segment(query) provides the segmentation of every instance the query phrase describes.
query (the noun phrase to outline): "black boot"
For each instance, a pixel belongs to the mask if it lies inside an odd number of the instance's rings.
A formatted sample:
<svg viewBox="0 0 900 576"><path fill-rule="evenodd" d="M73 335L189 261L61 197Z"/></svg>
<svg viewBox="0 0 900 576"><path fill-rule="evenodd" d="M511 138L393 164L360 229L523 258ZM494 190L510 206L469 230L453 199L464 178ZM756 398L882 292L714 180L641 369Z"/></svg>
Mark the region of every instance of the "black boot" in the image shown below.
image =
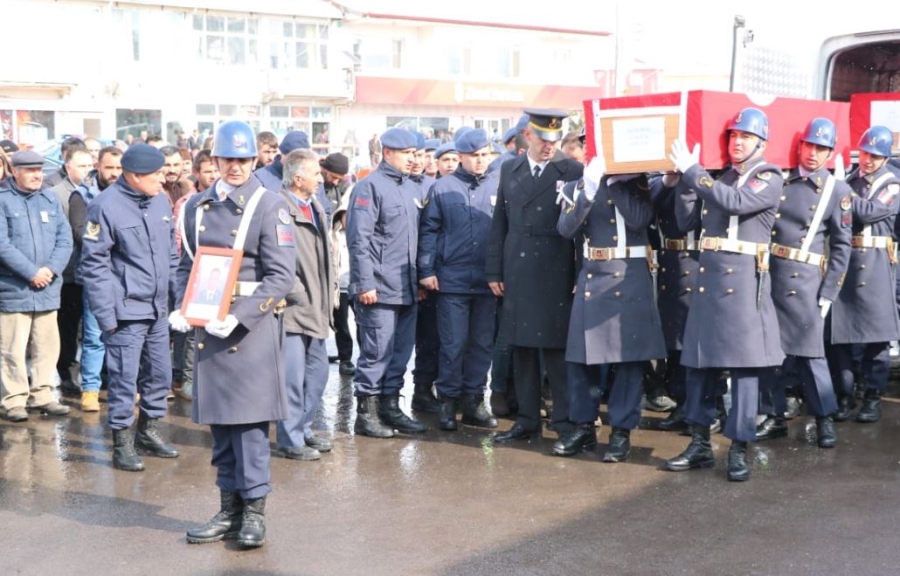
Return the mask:
<svg viewBox="0 0 900 576"><path fill-rule="evenodd" d="M694 468L706 468L714 466L715 461L710 442L710 428L706 426L701 426L694 424L690 424L689 429L691 436L691 441L686 450L674 458L670 459L666 462L666 469L673 471L685 471Z"/></svg>
<svg viewBox="0 0 900 576"><path fill-rule="evenodd" d="M575 425L572 429L560 437L554 444L552 450L553 454L560 456L572 456L577 454L582 451L586 451L593 450L597 445L597 441L596 432L593 423Z"/></svg>
<svg viewBox="0 0 900 576"><path fill-rule="evenodd" d="M816 417L817 443L820 448L834 448L836 444L836 433L832 416L826 416L822 417Z"/></svg>
<svg viewBox="0 0 900 576"><path fill-rule="evenodd" d="M786 410L784 414L784 417L789 420L797 417L800 415L802 402L800 398L795 396L788 396L786 399Z"/></svg>
<svg viewBox="0 0 900 576"><path fill-rule="evenodd" d="M667 395L664 389L660 387L656 387L647 391L642 401L642 408L650 411L659 412L669 412L677 408L677 403Z"/></svg>
<svg viewBox="0 0 900 576"><path fill-rule="evenodd" d="M419 412L430 413L439 413L441 408L441 404L433 394L431 385L415 384L411 405L412 410Z"/></svg>
<svg viewBox="0 0 900 576"><path fill-rule="evenodd" d="M617 428L613 427L610 437L608 448L602 458L602 462L613 463L622 462L627 459L630 453L630 430L622 428Z"/></svg>
<svg viewBox="0 0 900 576"><path fill-rule="evenodd" d="M241 528L243 508L243 503L239 495L235 492L220 490L220 511L204 525L188 530L186 539L188 543L211 543L226 539L232 540L236 539Z"/></svg>
<svg viewBox="0 0 900 576"><path fill-rule="evenodd" d="M495 428L499 425L497 421L488 411L484 404L483 396L479 394L467 394L462 397L463 402L462 409L462 423L471 426L486 428Z"/></svg>
<svg viewBox="0 0 900 576"><path fill-rule="evenodd" d="M862 406L859 411L855 420L860 423L875 423L881 418L881 394L878 390L868 389L865 393Z"/></svg>
<svg viewBox="0 0 900 576"><path fill-rule="evenodd" d="M736 482L741 482L749 480L750 472L746 459L747 453L747 442L733 441L728 453L728 468L727 477L729 481Z"/></svg>
<svg viewBox="0 0 900 576"><path fill-rule="evenodd" d="M855 399L851 396L843 396L838 398L838 409L832 418L836 422L843 422L849 419L855 407Z"/></svg>
<svg viewBox="0 0 900 576"><path fill-rule="evenodd" d="M394 436L394 431L390 426L386 426L380 419L378 413L378 396L362 396L357 398L357 416L354 428L355 434L376 438L389 438Z"/></svg>
<svg viewBox="0 0 900 576"><path fill-rule="evenodd" d="M135 445L152 455L163 458L175 458L179 456L179 452L174 447L163 440L159 432L157 425L158 419L151 419L146 416L144 412L141 412L139 417L137 433L135 437Z"/></svg>
<svg viewBox="0 0 900 576"><path fill-rule="evenodd" d="M130 429L124 429L122 430L113 430L114 447L113 460L114 467L121 470L130 471L144 471L144 465L134 446L135 441L134 432Z"/></svg>
<svg viewBox="0 0 900 576"><path fill-rule="evenodd" d="M409 417L403 413L399 406L399 394L393 394L379 396L378 407L378 415L382 422L402 433L421 433L427 431L427 426Z"/></svg>
<svg viewBox="0 0 900 576"><path fill-rule="evenodd" d="M447 397L443 397L440 402L439 423L439 428L444 431L454 431L458 430L458 425L456 417L457 407L457 399Z"/></svg>
<svg viewBox="0 0 900 576"><path fill-rule="evenodd" d="M265 511L266 497L255 499L243 501L242 520L240 530L237 536L238 542L243 547L253 548L262 546L265 542Z"/></svg>
<svg viewBox="0 0 900 576"><path fill-rule="evenodd" d="M781 416L767 416L765 420L756 427L756 440L758 441L778 438L787 436L788 432L788 428L785 417Z"/></svg>
<svg viewBox="0 0 900 576"><path fill-rule="evenodd" d="M685 419L685 411L682 405L678 404L674 410L664 419L657 424L657 428L664 431L670 431L684 429L687 425Z"/></svg>

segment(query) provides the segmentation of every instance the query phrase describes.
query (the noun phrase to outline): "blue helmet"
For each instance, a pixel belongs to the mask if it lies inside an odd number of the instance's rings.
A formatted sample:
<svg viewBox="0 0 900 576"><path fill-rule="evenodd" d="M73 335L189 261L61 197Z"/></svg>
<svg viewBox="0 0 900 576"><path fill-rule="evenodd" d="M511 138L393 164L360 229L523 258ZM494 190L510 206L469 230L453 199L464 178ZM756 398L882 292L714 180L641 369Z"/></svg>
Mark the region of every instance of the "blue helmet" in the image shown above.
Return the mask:
<svg viewBox="0 0 900 576"><path fill-rule="evenodd" d="M801 141L834 149L836 143L836 128L833 122L826 118L814 118L808 125L801 138Z"/></svg>
<svg viewBox="0 0 900 576"><path fill-rule="evenodd" d="M858 144L858 149L876 155L890 158L894 139L891 130L883 126L871 126L862 136Z"/></svg>
<svg viewBox="0 0 900 576"><path fill-rule="evenodd" d="M768 121L765 113L756 108L745 108L738 113L727 127L727 131L731 131L736 130L753 134L765 141L768 141Z"/></svg>
<svg viewBox="0 0 900 576"><path fill-rule="evenodd" d="M258 155L255 135L253 130L247 123L239 121L228 121L221 124L217 129L214 138L214 147L211 156L226 158L254 158Z"/></svg>

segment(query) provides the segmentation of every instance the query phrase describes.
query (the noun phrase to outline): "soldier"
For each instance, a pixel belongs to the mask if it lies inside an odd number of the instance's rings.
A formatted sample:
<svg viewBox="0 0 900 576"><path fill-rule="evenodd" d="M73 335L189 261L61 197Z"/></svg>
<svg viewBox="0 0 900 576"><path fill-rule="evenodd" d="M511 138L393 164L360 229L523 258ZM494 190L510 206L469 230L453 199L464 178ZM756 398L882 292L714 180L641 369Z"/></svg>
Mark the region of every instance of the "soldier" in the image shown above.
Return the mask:
<svg viewBox="0 0 900 576"><path fill-rule="evenodd" d="M553 454L570 457L582 450L593 449L597 443L594 423L600 401L600 391L591 389L600 383L602 365L614 366L615 374L609 398L609 417L612 430L603 462L623 462L630 454L630 431L637 427L640 418L643 375L646 361L665 357L665 345L655 300L653 276L656 267L647 232L653 213L648 184L645 177L603 177L604 163L601 152L585 170L584 178L575 189L573 203L560 215L558 227L562 237L582 239L584 259L579 275L569 328L566 356L568 370L569 420L573 427L553 445Z"/></svg>
<svg viewBox="0 0 900 576"><path fill-rule="evenodd" d="M894 300L896 253L892 233L899 206L900 180L886 165L894 143L891 129L881 126L871 126L859 140L859 168L846 179L852 190L852 247L846 278L831 311L832 366L837 373L838 410L833 420L841 422L849 418L854 407L853 345L862 345L862 376L865 387L863 405L856 417L856 422L869 423L878 421L881 415L881 397L887 382L890 368L889 341L900 339L900 323L896 306L885 306L886 302Z"/></svg>
<svg viewBox="0 0 900 576"><path fill-rule="evenodd" d="M528 152L502 165L486 260L486 276L494 295L503 298L500 330L513 350L513 368L518 409L516 421L511 429L495 436L497 442L524 439L540 434L541 372L539 361L542 351L553 400L551 424L560 435L569 427L564 352L572 303L572 291L575 280L575 259L573 243L560 235L556 228L560 210L556 200L565 183L578 180L583 175L583 165L565 157L558 149L566 113L559 110L533 109L525 111L529 118L525 134L529 145Z"/></svg>
<svg viewBox="0 0 900 576"><path fill-rule="evenodd" d="M114 437L113 465L120 470L143 471L144 465L134 445L160 458L176 458L180 453L160 436L157 423L167 412L166 397L171 387L172 377L168 318L170 297L174 298L175 270L178 263L171 210L163 190L165 157L158 149L145 144L136 144L124 153L121 160L122 175L88 205L82 244L81 271L89 308L98 323L105 348L109 378L108 399L108 421ZM135 393L140 393L140 412L136 437L131 429L134 418Z"/></svg>
<svg viewBox="0 0 900 576"><path fill-rule="evenodd" d="M816 419L817 443L821 448L833 448L836 442L832 416L837 408L833 385L825 357L824 340L824 320L841 287L850 255L851 215L850 187L829 173L825 165L833 155L836 139L836 127L829 119L817 118L809 122L798 146L799 167L791 171L785 185L772 233L771 262L772 296L779 322L782 348L787 357L781 371L767 375L762 382L761 397L771 396L768 417L757 427L757 441L787 435L785 386L788 373L798 372L809 412ZM829 254L826 270L825 253Z"/></svg>
<svg viewBox="0 0 900 576"><path fill-rule="evenodd" d="M375 171L355 185L350 199L346 234L350 264L349 296L357 301L354 305L360 349L354 381L358 413L355 428L357 434L380 438L392 437L395 429L404 433L426 432L427 427L405 415L399 407L399 393L403 386L405 371L415 343L417 287L416 264L420 198L418 188L409 178L417 143L414 133L398 128L390 128L381 137L383 160Z"/></svg>
<svg viewBox="0 0 900 576"><path fill-rule="evenodd" d="M443 430L456 431L458 402L462 402L462 423L494 429L498 423L483 405L486 377L490 366L496 314L496 298L491 292L484 277L485 250L497 188L497 177L485 176L489 162L491 144L484 129L474 129L455 142L462 161L454 173L443 178L431 188L422 217L418 258L419 283L436 299L437 328L440 338L437 389L441 404L439 427Z"/></svg>
<svg viewBox="0 0 900 576"><path fill-rule="evenodd" d="M440 146L435 152L435 158L437 165L437 171L436 179L445 176L454 172L459 164L459 157L453 142L448 142Z"/></svg>
<svg viewBox="0 0 900 576"><path fill-rule="evenodd" d="M699 164L699 144L691 154L682 140L673 143L671 159L682 174L677 216L682 229L692 229L699 219L703 225L698 286L689 311L684 336L682 362L687 368L686 419L690 426L692 442L682 454L667 461L666 467L673 471L713 466L714 459L709 439L710 426L716 415L715 394L722 370L730 369L732 406L723 433L732 440L728 461L728 480L745 481L750 478L746 459L747 443L755 438L760 373L780 364L785 359L780 347L777 318L771 298L768 274L768 244L782 185L781 171L775 166L765 162L763 155L768 137L768 122L764 112L754 108L746 108L737 114L727 128L727 148L732 166L716 182Z"/></svg>
<svg viewBox="0 0 900 576"><path fill-rule="evenodd" d="M191 329L180 312L197 248L203 246L242 250L243 254L228 315L224 320L213 320L195 332L195 353L192 421L209 425L212 437L212 463L217 469L217 485L220 490L220 510L207 524L187 531L188 543L205 543L235 538L242 547L258 547L264 545L266 496L270 491L270 468L269 423L287 418L283 348L283 329L275 310L294 285L296 248L287 202L276 193L268 191L251 172L258 154L253 129L244 122L231 121L221 124L216 132L212 154L221 176L209 190L193 195L184 207L182 222L182 254L177 276L179 289L175 309L169 319L173 329L184 333Z"/></svg>

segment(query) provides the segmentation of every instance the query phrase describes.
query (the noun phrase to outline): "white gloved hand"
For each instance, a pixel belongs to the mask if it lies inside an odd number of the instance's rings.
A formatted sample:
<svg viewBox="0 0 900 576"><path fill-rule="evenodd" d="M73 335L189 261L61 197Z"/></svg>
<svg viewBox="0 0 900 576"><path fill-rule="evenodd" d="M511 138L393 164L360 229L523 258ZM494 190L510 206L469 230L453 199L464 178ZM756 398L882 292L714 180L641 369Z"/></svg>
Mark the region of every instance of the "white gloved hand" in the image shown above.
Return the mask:
<svg viewBox="0 0 900 576"><path fill-rule="evenodd" d="M206 324L204 328L208 334L223 339L227 338L239 324L238 320L234 315L230 314L225 317L225 320L211 320Z"/></svg>
<svg viewBox="0 0 900 576"><path fill-rule="evenodd" d="M824 320L827 316L831 306L832 302L825 298L820 297L818 303L820 310L820 315Z"/></svg>
<svg viewBox="0 0 900 576"><path fill-rule="evenodd" d="M680 172L684 173L693 166L699 164L700 152L700 143L695 145L693 151L689 152L686 143L682 139L677 139L673 141L669 158Z"/></svg>
<svg viewBox="0 0 900 576"><path fill-rule="evenodd" d="M601 152L593 158L584 170L583 177L585 185L585 195L588 201L593 201L606 170L605 159Z"/></svg>
<svg viewBox="0 0 900 576"><path fill-rule="evenodd" d="M181 310L175 310L169 315L168 320L171 329L180 333L187 333L193 328L187 321L180 311Z"/></svg>
<svg viewBox="0 0 900 576"><path fill-rule="evenodd" d="M844 181L846 177L846 168L845 170L843 155L838 153L834 160L834 176L837 180Z"/></svg>

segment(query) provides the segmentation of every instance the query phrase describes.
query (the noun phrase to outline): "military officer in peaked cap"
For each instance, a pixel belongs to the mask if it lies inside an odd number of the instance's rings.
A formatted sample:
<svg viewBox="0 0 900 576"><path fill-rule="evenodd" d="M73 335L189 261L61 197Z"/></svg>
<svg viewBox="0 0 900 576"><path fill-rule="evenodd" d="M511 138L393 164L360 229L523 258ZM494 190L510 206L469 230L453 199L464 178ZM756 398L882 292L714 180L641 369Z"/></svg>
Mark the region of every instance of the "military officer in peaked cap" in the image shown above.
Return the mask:
<svg viewBox="0 0 900 576"><path fill-rule="evenodd" d="M540 356L542 352L551 389L553 404L551 424L560 435L569 429L566 378L565 351L575 278L575 255L572 241L560 235L557 229L560 207L557 200L566 183L578 180L583 174L583 165L565 157L558 148L563 132L564 111L548 109L525 110L529 117L528 126L525 131L529 146L527 153L505 163L501 170L486 259L486 276L493 293L503 298L500 330L513 350L513 371L519 411L512 429L494 436L497 442L525 439L540 434L541 381Z"/></svg>
<svg viewBox="0 0 900 576"><path fill-rule="evenodd" d="M178 270L178 300L169 320L173 330L185 332L191 330L180 310L198 249L205 246L243 251L228 314L223 320L211 320L195 332L194 397L191 417L196 423L209 425L213 441L212 463L217 469L216 483L220 490L220 510L207 524L187 531L188 543L204 543L236 538L242 547L259 547L265 543L265 509L270 487L269 423L288 417L282 342L284 330L276 311L294 285L296 251L293 225L285 199L275 192L268 191L252 173L257 153L256 138L251 127L242 121L228 121L217 127L212 154L221 176L209 189L192 197L182 209L182 255Z"/></svg>
<svg viewBox="0 0 900 576"><path fill-rule="evenodd" d="M113 464L117 469L140 472L145 466L135 450L135 445L158 457L173 458L179 455L178 451L162 439L156 424L167 412L166 396L171 386L171 371L169 347L168 306L170 296L175 298L175 271L178 263L171 209L162 191L164 156L153 146L138 144L129 148L122 157L123 176L89 205L83 239L81 267L85 289L90 307L102 331L110 382L108 391L109 421L114 440ZM141 394L137 435L131 429L134 418L134 400L136 392Z"/></svg>
<svg viewBox="0 0 900 576"><path fill-rule="evenodd" d="M835 415L835 421L843 421L850 417L854 402L853 345L863 345L862 376L865 387L863 404L856 418L857 422L869 423L878 421L881 414L881 396L887 383L890 368L889 341L900 339L900 322L896 305L884 305L895 300L896 248L893 236L895 221L900 202L900 179L886 166L893 148L893 133L885 126L871 126L859 140L859 168L846 179L852 190L852 247L846 278L831 311L831 364L836 376L839 409Z"/></svg>
<svg viewBox="0 0 900 576"><path fill-rule="evenodd" d="M761 398L766 399L767 419L757 427L757 441L787 435L785 388L787 373L798 373L809 414L816 418L818 446L825 448L834 447L836 440L832 417L837 408L833 384L825 358L824 337L824 320L839 292L849 259L852 215L849 186L829 173L825 166L833 154L837 137L835 124L826 118L816 118L807 125L798 145L799 166L788 175L772 232L771 261L772 298L778 315L782 348L787 356L782 370L769 373L761 380Z"/></svg>
<svg viewBox="0 0 900 576"><path fill-rule="evenodd" d="M703 227L698 286L688 314L683 343L682 362L687 368L686 418L691 430L691 443L682 454L667 461L667 469L674 471L713 466L714 460L709 439L709 427L716 415L715 397L721 370L730 369L732 406L724 429L724 435L732 440L728 461L728 480L745 482L750 477L746 459L747 443L755 439L760 374L783 362L784 356L780 346L777 317L771 297L768 273L768 245L777 205L782 192L782 176L779 168L766 162L763 156L768 138L768 121L762 110L747 108L738 113L726 128L728 153L732 166L716 182L699 163L699 144L691 153L683 141L673 142L671 159L682 174L677 216L682 229L691 229L699 218Z"/></svg>

